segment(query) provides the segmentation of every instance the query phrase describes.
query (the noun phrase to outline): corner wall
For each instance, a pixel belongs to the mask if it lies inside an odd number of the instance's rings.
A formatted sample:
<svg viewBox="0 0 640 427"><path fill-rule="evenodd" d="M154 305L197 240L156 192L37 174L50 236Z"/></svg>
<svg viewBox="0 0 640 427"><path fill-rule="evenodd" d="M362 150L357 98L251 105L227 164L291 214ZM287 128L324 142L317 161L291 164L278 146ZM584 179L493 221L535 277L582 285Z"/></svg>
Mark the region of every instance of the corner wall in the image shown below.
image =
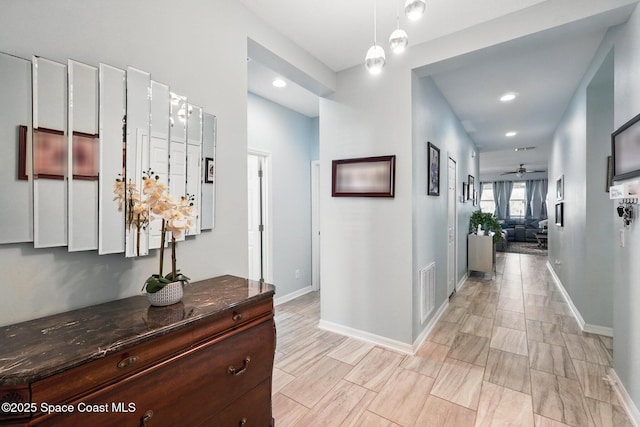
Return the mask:
<svg viewBox="0 0 640 427"><path fill-rule="evenodd" d="M311 197L310 164L312 157L312 150L317 140L317 130L312 119L253 94L248 93L248 149L259 149L271 153L271 224L266 224L271 230L273 238L273 283L277 283L276 298L280 298L311 285ZM300 270L300 278L295 277L295 270Z"/></svg>

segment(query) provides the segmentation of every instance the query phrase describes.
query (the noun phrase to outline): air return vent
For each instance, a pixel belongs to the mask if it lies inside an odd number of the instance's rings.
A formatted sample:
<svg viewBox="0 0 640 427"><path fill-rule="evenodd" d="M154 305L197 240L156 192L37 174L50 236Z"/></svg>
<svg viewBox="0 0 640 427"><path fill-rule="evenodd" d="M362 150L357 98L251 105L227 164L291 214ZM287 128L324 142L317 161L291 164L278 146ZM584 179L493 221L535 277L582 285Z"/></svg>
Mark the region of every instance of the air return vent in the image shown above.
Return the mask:
<svg viewBox="0 0 640 427"><path fill-rule="evenodd" d="M434 262L419 271L420 283L420 305L421 323L424 323L433 310L435 302L435 262Z"/></svg>

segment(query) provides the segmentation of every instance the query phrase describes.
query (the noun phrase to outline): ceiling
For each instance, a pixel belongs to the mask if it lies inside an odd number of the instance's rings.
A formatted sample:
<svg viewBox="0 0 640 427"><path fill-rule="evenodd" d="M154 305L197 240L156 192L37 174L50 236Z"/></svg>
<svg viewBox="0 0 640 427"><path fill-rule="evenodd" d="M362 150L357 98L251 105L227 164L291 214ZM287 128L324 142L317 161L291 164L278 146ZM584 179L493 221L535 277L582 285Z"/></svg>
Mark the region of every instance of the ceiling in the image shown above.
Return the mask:
<svg viewBox="0 0 640 427"><path fill-rule="evenodd" d="M501 173L516 170L521 163L529 170L546 170L552 135L608 28L627 20L633 8L627 7L524 38L515 40L425 67L417 71L419 75L432 77L479 149L481 179L499 177ZM321 2L293 0L239 0L251 10L333 70L338 71L354 66L362 65L366 51L373 41L373 5L371 0L325 0ZM423 43L536 4L545 0L457 0L437 1L428 1L426 15L418 22L409 22L401 15L400 26L407 31L411 45ZM310 117L318 116L318 97L292 82L284 89L276 89L270 84L277 75L259 62L250 60L248 66L250 91ZM395 27L396 5L405 2L378 1L378 41L383 46ZM498 98L508 91L518 92L518 98L508 103L501 103ZM507 131L516 131L517 135L511 138L504 136ZM537 147L533 150L514 151L520 147Z"/></svg>

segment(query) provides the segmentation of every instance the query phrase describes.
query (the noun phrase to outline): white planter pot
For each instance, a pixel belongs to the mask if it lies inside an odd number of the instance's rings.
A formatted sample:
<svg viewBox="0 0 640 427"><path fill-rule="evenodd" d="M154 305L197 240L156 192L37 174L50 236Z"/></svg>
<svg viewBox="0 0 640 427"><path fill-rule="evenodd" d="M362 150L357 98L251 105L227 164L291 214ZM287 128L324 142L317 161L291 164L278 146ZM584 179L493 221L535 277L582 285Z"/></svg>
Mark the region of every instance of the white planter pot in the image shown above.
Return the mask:
<svg viewBox="0 0 640 427"><path fill-rule="evenodd" d="M166 285L161 289L157 292L153 293L147 293L147 297L149 302L152 306L166 306L174 304L182 300L183 296L183 281L177 281Z"/></svg>

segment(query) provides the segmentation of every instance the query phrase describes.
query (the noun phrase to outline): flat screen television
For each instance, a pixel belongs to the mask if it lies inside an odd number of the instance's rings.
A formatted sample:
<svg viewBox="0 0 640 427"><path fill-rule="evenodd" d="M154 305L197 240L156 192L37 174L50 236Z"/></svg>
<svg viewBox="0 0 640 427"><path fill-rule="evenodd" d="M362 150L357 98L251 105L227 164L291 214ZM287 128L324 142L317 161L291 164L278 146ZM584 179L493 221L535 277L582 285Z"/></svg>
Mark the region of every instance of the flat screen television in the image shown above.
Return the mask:
<svg viewBox="0 0 640 427"><path fill-rule="evenodd" d="M613 180L617 181L640 176L640 113L611 134L613 169Z"/></svg>

